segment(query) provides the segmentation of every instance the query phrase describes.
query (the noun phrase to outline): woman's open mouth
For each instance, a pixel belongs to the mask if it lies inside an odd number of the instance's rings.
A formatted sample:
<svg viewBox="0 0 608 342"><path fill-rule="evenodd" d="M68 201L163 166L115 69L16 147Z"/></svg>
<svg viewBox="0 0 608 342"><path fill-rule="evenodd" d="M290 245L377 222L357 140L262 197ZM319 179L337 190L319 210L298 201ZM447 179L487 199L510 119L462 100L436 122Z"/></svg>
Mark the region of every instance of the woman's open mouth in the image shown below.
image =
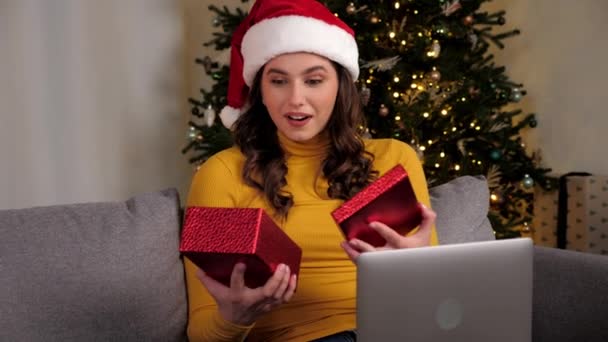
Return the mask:
<svg viewBox="0 0 608 342"><path fill-rule="evenodd" d="M291 113L284 116L288 119L288 121L292 126L301 127L308 123L312 117L313 116L305 114L299 113Z"/></svg>

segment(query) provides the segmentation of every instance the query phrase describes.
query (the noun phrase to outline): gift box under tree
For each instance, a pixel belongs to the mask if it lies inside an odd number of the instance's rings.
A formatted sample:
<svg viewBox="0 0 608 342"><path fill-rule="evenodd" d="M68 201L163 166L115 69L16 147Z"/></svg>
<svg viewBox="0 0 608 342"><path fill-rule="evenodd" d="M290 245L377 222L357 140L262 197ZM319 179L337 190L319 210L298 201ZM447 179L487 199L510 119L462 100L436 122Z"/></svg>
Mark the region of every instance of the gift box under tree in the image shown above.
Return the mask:
<svg viewBox="0 0 608 342"><path fill-rule="evenodd" d="M560 179L560 190L555 192L538 194L535 203L534 240L539 245L562 248L591 253L608 255L608 176L596 176L579 173L565 174Z"/></svg>
<svg viewBox="0 0 608 342"><path fill-rule="evenodd" d="M538 188L537 188L534 195L534 215L532 225L532 237L536 245L548 247L557 247L557 235L558 201L558 190L548 191Z"/></svg>

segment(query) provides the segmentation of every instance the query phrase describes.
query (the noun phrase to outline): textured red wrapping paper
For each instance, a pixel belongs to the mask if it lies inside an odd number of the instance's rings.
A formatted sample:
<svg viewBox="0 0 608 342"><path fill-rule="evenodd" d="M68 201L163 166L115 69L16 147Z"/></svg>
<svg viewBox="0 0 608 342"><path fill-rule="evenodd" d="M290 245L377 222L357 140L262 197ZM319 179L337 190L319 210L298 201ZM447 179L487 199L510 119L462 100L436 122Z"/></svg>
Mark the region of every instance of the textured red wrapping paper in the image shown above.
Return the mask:
<svg viewBox="0 0 608 342"><path fill-rule="evenodd" d="M419 225L422 219L422 213L405 169L401 165L397 165L332 212L332 216L341 229L347 240L356 238L377 247L385 245L386 241L378 233L368 226L371 222L376 221L384 223L403 235L407 233Z"/></svg>
<svg viewBox="0 0 608 342"><path fill-rule="evenodd" d="M263 286L272 275L279 264L283 263L289 266L292 274L298 274L302 255L301 248L284 233L262 209L190 207L186 209L179 251L213 278L227 286L230 286L230 277L235 264L240 261L246 264L245 281L246 286L253 288Z"/></svg>

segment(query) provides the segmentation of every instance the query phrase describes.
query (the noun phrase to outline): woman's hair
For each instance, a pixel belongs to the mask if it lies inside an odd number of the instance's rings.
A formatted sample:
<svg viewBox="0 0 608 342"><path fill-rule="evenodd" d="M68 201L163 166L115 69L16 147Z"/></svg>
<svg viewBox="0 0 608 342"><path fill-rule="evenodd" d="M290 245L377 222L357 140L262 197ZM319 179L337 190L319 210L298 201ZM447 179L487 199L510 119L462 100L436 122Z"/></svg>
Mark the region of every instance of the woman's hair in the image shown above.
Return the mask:
<svg viewBox="0 0 608 342"><path fill-rule="evenodd" d="M339 86L333 112L325 128L330 140L330 146L326 157L322 164L322 171L329 184L327 194L331 198L348 200L377 177L378 172L372 169L373 155L365 150L359 129L364 123L358 92L351 76L340 64L332 63L338 75ZM284 153L281 147L276 133L277 129L262 101L261 80L264 68L260 68L254 80L249 95L249 109L241 115L235 123L234 136L235 143L246 157L242 176L246 184L262 191L272 207L281 218L286 218L289 210L293 204L293 195L285 190L287 169Z"/></svg>

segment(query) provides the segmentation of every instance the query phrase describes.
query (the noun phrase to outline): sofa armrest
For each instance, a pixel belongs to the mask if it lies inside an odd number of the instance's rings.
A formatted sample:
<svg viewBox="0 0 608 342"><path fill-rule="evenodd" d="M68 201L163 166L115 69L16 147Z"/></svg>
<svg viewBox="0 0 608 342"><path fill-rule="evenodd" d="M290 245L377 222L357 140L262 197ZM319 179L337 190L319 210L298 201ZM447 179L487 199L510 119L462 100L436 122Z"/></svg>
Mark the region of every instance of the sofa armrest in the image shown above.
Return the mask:
<svg viewBox="0 0 608 342"><path fill-rule="evenodd" d="M534 252L533 311L533 341L538 342L550 341L554 342L579 341L606 341L608 337L608 326L606 322L608 315L608 257L572 251L536 246Z"/></svg>

